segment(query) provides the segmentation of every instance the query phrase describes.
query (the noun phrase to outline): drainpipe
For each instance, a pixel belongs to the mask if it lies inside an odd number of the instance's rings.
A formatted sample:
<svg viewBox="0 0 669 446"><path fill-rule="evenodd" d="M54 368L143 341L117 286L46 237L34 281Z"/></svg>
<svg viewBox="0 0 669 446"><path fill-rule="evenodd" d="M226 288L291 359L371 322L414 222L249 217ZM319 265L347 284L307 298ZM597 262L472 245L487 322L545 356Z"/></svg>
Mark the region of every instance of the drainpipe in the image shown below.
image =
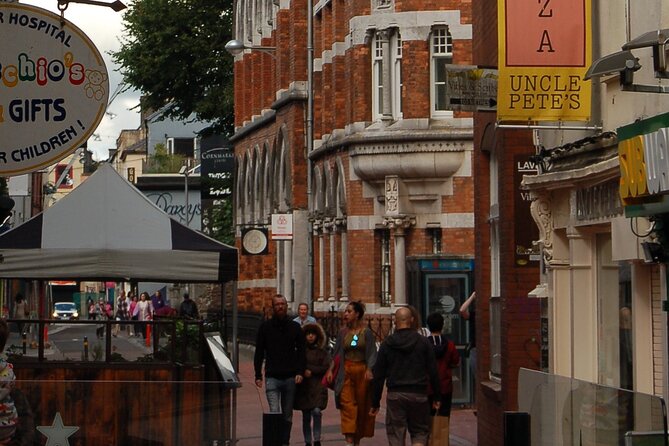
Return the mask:
<svg viewBox="0 0 669 446"><path fill-rule="evenodd" d="M312 163L310 155L313 150L313 122L314 118L313 93L313 70L314 58L313 35L313 0L307 0L307 91L306 134L307 178L308 226L308 261L307 284L307 295L313 311L314 269L313 223L310 218L310 214L313 207L312 172Z"/></svg>

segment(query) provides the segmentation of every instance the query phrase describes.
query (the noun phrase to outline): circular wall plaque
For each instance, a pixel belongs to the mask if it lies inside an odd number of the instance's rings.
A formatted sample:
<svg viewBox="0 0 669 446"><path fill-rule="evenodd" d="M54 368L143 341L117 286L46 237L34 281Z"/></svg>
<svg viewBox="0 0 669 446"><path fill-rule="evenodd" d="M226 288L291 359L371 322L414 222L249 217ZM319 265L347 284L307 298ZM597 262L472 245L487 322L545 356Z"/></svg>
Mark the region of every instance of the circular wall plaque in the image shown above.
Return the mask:
<svg viewBox="0 0 669 446"><path fill-rule="evenodd" d="M258 229L249 229L243 236L242 241L242 245L245 250L250 254L261 254L266 250L268 243L267 239L267 235L262 231Z"/></svg>

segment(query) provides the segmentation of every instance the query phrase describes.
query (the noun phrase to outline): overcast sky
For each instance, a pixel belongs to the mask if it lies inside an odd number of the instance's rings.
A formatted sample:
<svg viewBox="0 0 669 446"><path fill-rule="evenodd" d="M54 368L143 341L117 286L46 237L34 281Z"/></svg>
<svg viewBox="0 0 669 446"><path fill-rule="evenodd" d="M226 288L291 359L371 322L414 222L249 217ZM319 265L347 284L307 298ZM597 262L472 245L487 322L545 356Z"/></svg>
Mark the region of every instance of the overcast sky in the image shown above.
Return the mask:
<svg viewBox="0 0 669 446"><path fill-rule="evenodd" d="M71 3L65 11L65 18L79 28L90 38L104 58L109 75L110 99L122 80L122 76L116 71L117 67L113 64L109 52L118 50L120 46L119 39L122 33L122 20L123 12L114 12L111 8ZM137 129L140 125L139 109L130 110L139 103L139 93L135 91L130 91L117 96L109 106L106 114L94 134L89 140L88 148L94 151L94 158L99 159L107 159L109 150L115 148L117 139L122 129ZM34 5L59 14L57 0L20 0L20 3ZM127 6L130 0L122 0Z"/></svg>

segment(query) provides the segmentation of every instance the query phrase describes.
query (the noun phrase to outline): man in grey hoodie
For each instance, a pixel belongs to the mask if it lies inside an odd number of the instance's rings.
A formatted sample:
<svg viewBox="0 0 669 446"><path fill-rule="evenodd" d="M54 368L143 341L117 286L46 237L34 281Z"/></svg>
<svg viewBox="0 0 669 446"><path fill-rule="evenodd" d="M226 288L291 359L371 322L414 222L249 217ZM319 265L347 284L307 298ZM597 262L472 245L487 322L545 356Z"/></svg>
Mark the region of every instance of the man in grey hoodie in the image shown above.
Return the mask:
<svg viewBox="0 0 669 446"><path fill-rule="evenodd" d="M423 337L412 328L412 317L410 309L403 307L395 312L395 323L396 331L381 344L373 371L373 396L371 413L375 416L379 409L384 383L387 385L386 428L389 446L399 446L404 444L407 428L413 446L423 446L427 444L430 432L430 405L428 401L428 381L437 394L440 388L438 374L434 352ZM433 408L438 410L440 397L435 395Z"/></svg>

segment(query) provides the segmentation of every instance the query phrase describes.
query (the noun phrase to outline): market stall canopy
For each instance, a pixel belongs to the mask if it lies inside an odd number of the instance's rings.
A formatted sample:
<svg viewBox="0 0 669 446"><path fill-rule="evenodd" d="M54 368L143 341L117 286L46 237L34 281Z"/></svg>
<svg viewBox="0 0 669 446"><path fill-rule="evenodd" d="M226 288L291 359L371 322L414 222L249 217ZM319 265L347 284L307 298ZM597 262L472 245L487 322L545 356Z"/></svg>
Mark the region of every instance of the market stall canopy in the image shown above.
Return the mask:
<svg viewBox="0 0 669 446"><path fill-rule="evenodd" d="M103 163L91 177L44 212L0 236L0 278L104 280L127 280L177 282L223 282L237 279L237 250L195 231L172 219L113 169L111 165Z"/></svg>

